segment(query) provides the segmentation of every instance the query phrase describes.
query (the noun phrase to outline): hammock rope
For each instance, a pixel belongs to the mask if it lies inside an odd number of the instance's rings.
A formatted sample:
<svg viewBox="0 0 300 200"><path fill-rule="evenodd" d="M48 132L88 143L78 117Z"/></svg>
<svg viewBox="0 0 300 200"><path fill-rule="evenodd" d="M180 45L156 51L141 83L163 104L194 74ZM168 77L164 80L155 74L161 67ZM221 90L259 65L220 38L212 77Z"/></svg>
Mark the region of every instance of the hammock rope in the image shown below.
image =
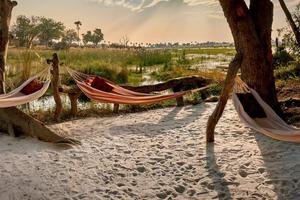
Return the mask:
<svg viewBox="0 0 300 200"><path fill-rule="evenodd" d="M235 81L234 91L232 97L233 103L236 110L241 121L248 127L258 132L274 139L283 141L300 143L300 130L294 127L289 125L279 117L271 107L265 102L263 100L255 90L251 88L244 82L238 77ZM237 94L242 92L251 93L256 100L265 112L266 116L265 118L252 118L246 113L245 109L239 99Z"/></svg>

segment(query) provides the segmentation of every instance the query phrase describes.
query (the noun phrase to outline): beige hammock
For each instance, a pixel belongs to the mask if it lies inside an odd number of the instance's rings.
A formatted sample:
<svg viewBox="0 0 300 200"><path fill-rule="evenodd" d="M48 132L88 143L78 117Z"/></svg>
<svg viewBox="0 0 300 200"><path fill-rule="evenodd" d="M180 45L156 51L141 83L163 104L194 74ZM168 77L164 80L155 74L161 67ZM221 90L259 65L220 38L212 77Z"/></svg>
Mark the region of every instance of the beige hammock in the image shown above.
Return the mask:
<svg viewBox="0 0 300 200"><path fill-rule="evenodd" d="M258 132L277 140L300 143L300 129L295 128L289 125L280 118L268 104L264 102L257 92L249 87L239 78L237 78L235 84L234 88L234 92L232 96L233 103L236 110L242 122L248 127ZM251 93L258 103L262 108L266 114L266 118L251 118L246 112L236 93L240 93L242 92Z"/></svg>
<svg viewBox="0 0 300 200"><path fill-rule="evenodd" d="M12 107L28 103L41 97L47 90L50 84L50 67L48 67L36 75L30 78L17 88L10 92L6 94L0 95L0 108L3 108ZM36 79L43 82L43 84L42 88L35 92L27 95L21 92L23 88L24 88L35 79Z"/></svg>

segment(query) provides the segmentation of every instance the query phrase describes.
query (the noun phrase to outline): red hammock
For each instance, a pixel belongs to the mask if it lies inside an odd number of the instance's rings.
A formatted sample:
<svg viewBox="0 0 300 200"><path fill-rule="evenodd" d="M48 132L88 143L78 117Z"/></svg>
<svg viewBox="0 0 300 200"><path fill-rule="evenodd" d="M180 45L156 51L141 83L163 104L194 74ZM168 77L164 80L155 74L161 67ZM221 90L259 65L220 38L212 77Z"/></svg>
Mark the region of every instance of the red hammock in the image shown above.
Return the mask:
<svg viewBox="0 0 300 200"><path fill-rule="evenodd" d="M89 98L98 102L106 103L123 104L135 105L142 104L151 104L180 97L181 97L187 94L208 88L209 86L202 88L191 90L173 93L173 94L160 95L148 94L136 92L126 89L98 76L90 76L76 71L69 68L66 69L74 79L77 85L84 94Z"/></svg>

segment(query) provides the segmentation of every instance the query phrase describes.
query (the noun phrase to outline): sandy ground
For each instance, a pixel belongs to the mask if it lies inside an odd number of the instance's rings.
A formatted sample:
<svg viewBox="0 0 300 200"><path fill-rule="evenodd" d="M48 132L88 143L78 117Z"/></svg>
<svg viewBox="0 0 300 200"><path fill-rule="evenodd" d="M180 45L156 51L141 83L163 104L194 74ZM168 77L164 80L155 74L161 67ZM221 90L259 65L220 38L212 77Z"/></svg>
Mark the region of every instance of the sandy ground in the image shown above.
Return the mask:
<svg viewBox="0 0 300 200"><path fill-rule="evenodd" d="M0 199L30 199L34 200L41 199L141 199L265 199L300 199L300 145L275 141L245 128L240 122L230 101L220 123L217 128L216 140L215 144L205 145L205 124L215 105L210 103L180 108L169 108L109 118L91 118L69 122L57 125L61 129L68 130L69 134L82 141L83 145L70 148L45 143L29 138L13 138L0 134Z"/></svg>

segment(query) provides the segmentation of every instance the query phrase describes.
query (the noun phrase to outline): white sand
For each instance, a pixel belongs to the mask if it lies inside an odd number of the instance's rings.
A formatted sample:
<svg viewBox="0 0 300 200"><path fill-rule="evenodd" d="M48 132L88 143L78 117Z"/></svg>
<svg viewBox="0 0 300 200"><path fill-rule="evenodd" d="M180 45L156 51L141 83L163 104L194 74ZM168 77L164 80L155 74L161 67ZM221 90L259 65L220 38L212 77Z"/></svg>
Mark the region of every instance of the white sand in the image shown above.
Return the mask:
<svg viewBox="0 0 300 200"><path fill-rule="evenodd" d="M28 138L14 138L4 135L0 135L0 199L34 199L150 199L280 199L300 199L300 145L275 141L253 132L241 125L230 101L220 123L217 128L216 140L215 145L205 145L205 125L208 117L214 108L215 104L205 104L180 108L169 108L109 118L91 118L58 124L58 127L68 130L72 136L82 141L83 145L72 148L57 146Z"/></svg>

